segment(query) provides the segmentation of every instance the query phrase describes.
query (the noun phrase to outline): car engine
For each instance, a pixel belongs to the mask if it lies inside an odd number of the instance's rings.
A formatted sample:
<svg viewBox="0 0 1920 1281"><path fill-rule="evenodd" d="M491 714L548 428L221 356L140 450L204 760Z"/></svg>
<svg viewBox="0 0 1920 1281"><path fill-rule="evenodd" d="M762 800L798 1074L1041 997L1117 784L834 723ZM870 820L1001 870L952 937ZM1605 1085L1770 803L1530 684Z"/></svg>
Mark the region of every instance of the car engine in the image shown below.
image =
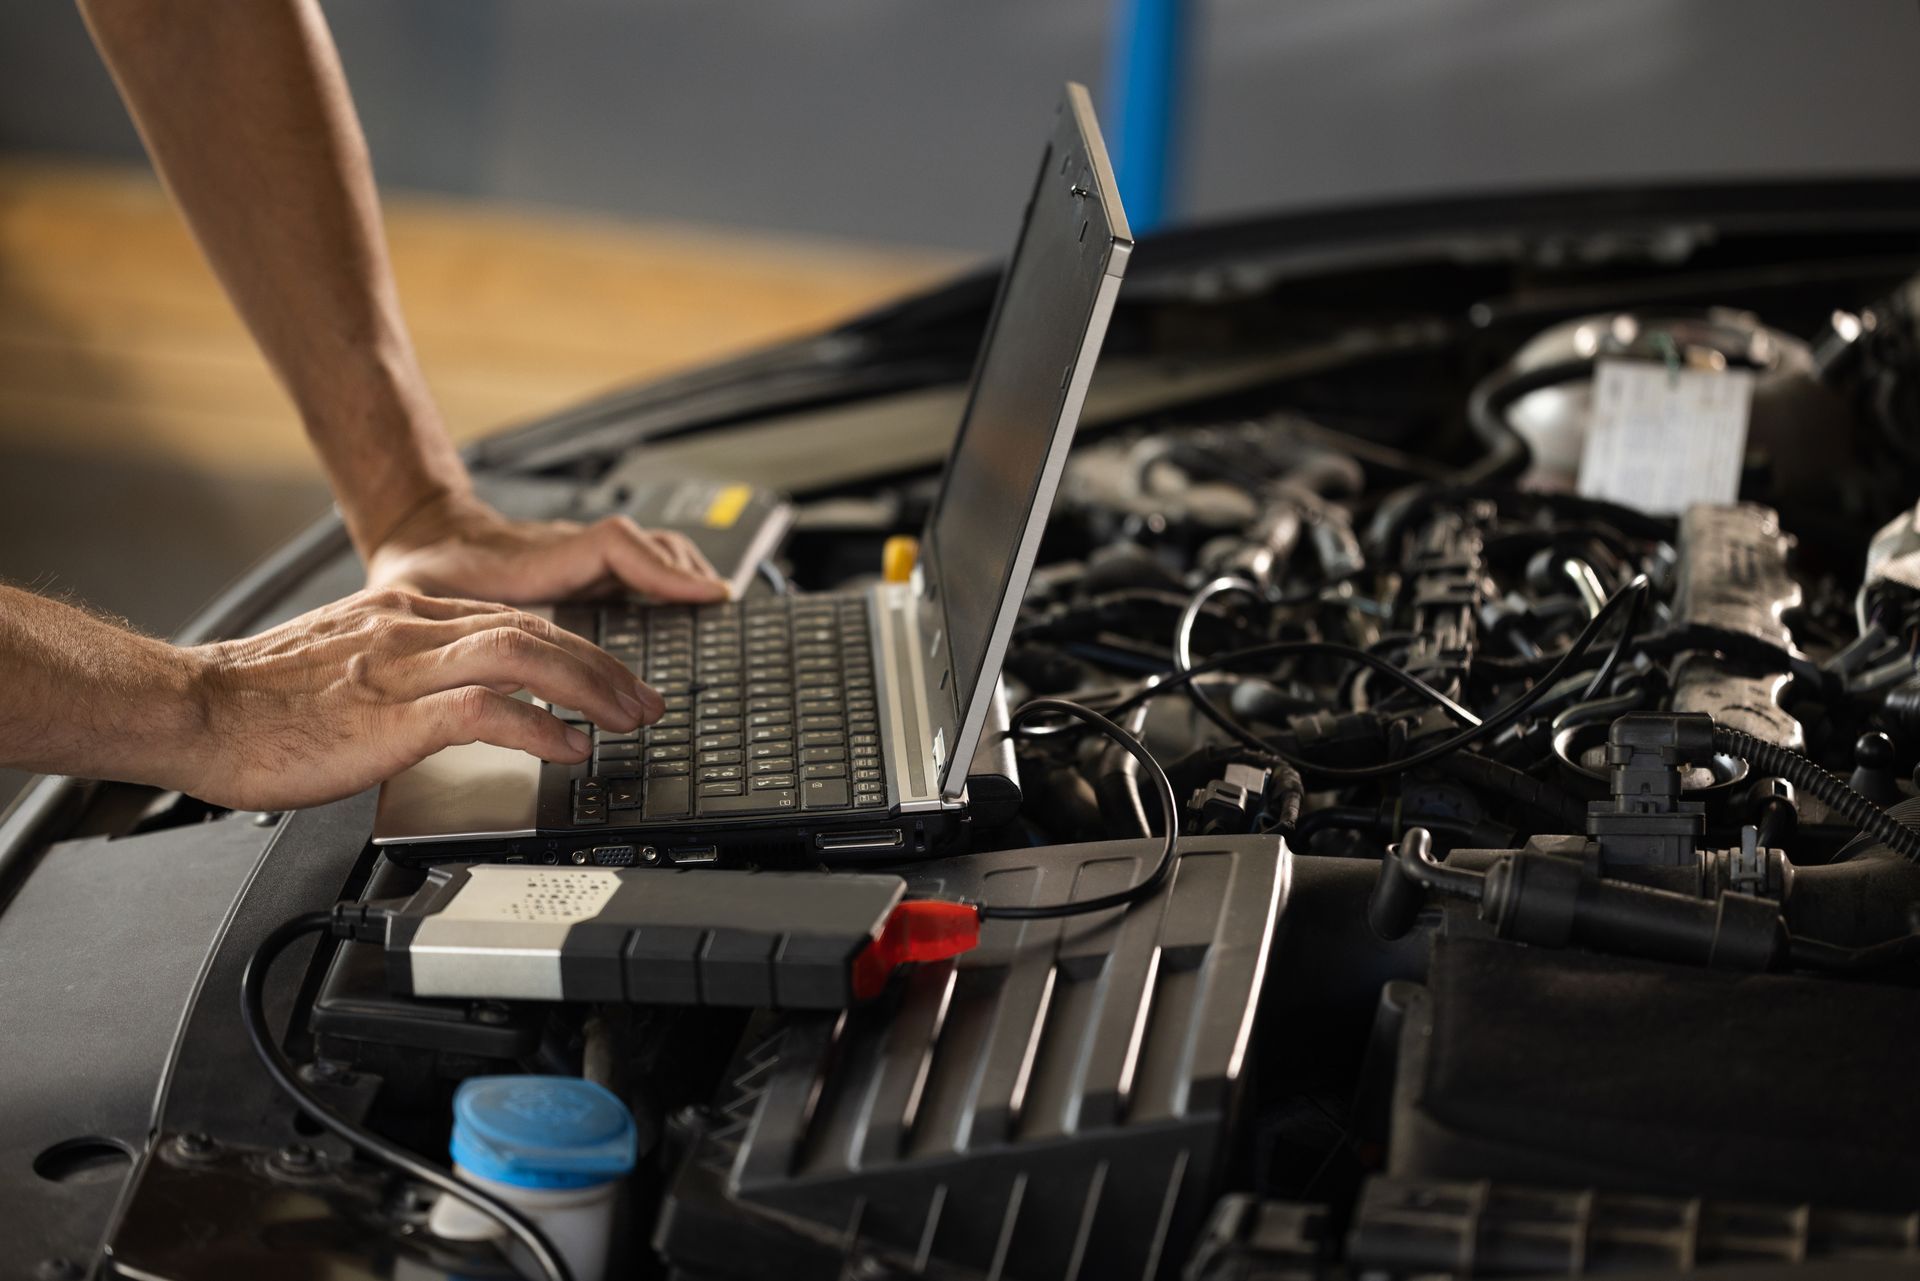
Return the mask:
<svg viewBox="0 0 1920 1281"><path fill-rule="evenodd" d="M1090 420L1070 460L1003 674L1009 704L1068 698L1136 735L1173 785L1173 814L1137 758L1064 718L1017 719L979 772L983 805L964 846L900 870L916 891L1023 904L1137 881L1172 825L1180 854L1170 882L1146 901L1070 919L989 921L973 952L902 968L876 999L839 1011L426 1000L394 995L370 944L342 946L291 1002L306 1081L366 1127L417 1153L444 1152L451 1093L473 1076L526 1070L586 1076L631 1105L641 1159L619 1206L608 1274L685 1278L1383 1278L1676 1275L1723 1264L1920 1261L1920 1107L1903 1078L1920 1053L1920 339L1910 286L1733 290L1727 304L1495 310L1463 329L1408 319L1266 379ZM1576 483L1602 368L1615 362L1750 381L1745 445L1728 499L1664 512L1582 494ZM390 1174L323 1149L305 1170L175 1137L159 1165L201 1179L273 1168L316 1199L282 1226L350 1218L383 1240L381 1275L504 1274L489 1246L463 1253L423 1231L431 1206L396 1198ZM933 495L929 471L908 469L805 495L777 577L821 589L872 574L885 536L915 529ZM1154 288L1151 272L1109 342L1118 362L1307 338L1251 285L1234 302ZM117 1257L161 1275L180 1203L146 1189L117 1227ZM404 898L425 874L369 858L359 898ZM1314 298L1321 321L1365 300Z"/></svg>

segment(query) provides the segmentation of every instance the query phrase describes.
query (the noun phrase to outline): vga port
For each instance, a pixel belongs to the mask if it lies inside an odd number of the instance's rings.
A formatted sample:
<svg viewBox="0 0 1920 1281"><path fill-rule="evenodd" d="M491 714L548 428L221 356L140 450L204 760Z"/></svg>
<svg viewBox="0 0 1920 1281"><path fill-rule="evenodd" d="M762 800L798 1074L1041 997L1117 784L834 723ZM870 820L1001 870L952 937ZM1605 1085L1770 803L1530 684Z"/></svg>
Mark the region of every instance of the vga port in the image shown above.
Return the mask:
<svg viewBox="0 0 1920 1281"><path fill-rule="evenodd" d="M588 861L595 866L610 867L626 867L634 865L637 860L637 848L630 844L593 846L588 852Z"/></svg>

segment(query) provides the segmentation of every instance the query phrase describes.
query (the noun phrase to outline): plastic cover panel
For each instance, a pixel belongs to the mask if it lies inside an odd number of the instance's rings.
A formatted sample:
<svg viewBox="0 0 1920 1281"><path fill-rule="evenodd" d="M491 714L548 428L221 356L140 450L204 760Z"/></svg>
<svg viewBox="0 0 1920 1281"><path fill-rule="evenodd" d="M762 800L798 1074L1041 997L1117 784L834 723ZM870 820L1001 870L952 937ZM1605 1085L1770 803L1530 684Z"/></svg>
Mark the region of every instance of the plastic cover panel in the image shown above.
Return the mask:
<svg viewBox="0 0 1920 1281"><path fill-rule="evenodd" d="M770 1023L749 1037L719 1115L678 1186L660 1240L676 1265L724 1270L740 1234L724 1230L728 1207L700 1200L700 1185L718 1175L728 1197L911 1255L1019 1277L1150 1277L1162 1259L1180 1259L1202 1216L1243 1062L1274 924L1284 901L1291 856L1275 837L1188 838L1171 886L1132 908L1060 921L987 922L980 947L955 961L918 967L882 999L845 1017L801 1016ZM1143 875L1158 845L1131 841L995 853L931 864L909 879L913 892L984 898L989 903L1034 903L1105 892Z"/></svg>

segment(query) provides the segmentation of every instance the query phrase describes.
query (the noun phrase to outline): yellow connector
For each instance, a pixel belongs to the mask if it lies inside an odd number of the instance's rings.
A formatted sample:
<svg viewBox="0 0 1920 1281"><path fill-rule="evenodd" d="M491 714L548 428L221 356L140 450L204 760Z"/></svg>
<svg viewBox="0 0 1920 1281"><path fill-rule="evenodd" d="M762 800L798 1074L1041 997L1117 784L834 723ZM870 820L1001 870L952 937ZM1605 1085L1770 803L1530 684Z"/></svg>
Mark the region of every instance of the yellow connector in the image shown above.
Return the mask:
<svg viewBox="0 0 1920 1281"><path fill-rule="evenodd" d="M882 567L884 580L890 583L907 583L910 579L918 556L918 542L916 538L906 535L897 535L888 538L883 546Z"/></svg>

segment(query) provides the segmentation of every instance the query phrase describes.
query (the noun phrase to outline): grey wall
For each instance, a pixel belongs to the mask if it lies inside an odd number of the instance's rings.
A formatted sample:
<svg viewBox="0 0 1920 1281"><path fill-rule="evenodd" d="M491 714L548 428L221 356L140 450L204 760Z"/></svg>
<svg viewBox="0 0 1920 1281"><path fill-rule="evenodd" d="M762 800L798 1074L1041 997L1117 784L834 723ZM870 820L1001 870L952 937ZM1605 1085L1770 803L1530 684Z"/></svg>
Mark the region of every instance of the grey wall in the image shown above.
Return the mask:
<svg viewBox="0 0 1920 1281"><path fill-rule="evenodd" d="M1063 77L1101 85L1110 0L327 0L328 8L387 184L662 217L993 251L1006 240L1033 148ZM1185 131L1185 213L1200 217L1338 200L1614 178L1920 170L1920 4L1894 0L1197 0L1196 74ZM0 145L128 156L138 151L70 6L57 0L0 6Z"/></svg>

